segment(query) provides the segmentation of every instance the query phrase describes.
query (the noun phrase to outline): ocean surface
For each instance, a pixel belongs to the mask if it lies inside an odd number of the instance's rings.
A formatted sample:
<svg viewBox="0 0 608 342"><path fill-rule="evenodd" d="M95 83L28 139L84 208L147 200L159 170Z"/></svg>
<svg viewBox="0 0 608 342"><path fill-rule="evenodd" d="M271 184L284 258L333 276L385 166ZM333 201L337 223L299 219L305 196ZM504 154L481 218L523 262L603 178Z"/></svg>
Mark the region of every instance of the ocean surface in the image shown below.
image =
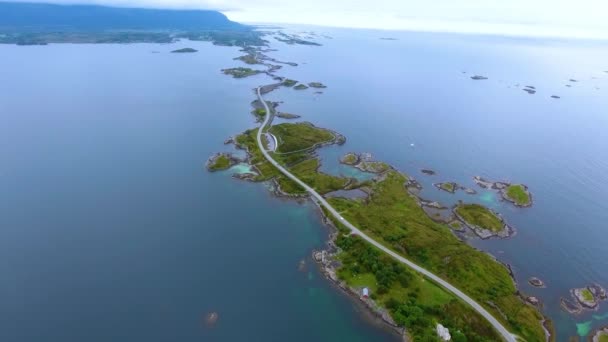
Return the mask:
<svg viewBox="0 0 608 342"><path fill-rule="evenodd" d="M204 161L215 152L232 150L222 142L228 137L256 125L249 113L254 87L271 82L265 74L238 80L220 74L220 69L240 65L238 48L217 47L208 43L182 42L175 44L0 46L0 256L0 341L170 341L395 341L395 337L367 318L359 307L322 277L310 258L312 249L323 247L328 234L314 205L272 198L265 184L253 184L232 179L232 172L206 173ZM340 132L349 139L345 146L322 149L323 171L354 174L336 161L345 151L369 152L419 180L425 188L421 196L450 205L459 200L482 203L500 212L518 233L507 240L468 239L470 243L511 264L522 291L540 298L549 317L555 321L559 341L608 323L608 302L602 303L599 310L573 317L559 310L559 299L571 289L595 282L608 285L608 113L608 42L551 40L358 30L306 28L323 47L287 45L270 38L273 58L299 63L298 67L284 66L279 75L306 82L321 81L329 87L320 94L283 88L266 96L282 103L279 110L302 115L302 119ZM494 191L479 191L479 195L447 194L432 187L433 182L452 181L478 190L472 176L527 184L534 196L534 207L519 209L500 201ZM531 288L525 281L533 275L546 281L546 289ZM199 49L196 54L170 54L181 46ZM217 324L209 328L204 320L211 311L218 314ZM422 167L437 171L435 177L420 174ZM534 96L521 90L527 85L537 87ZM478 73L490 79L476 82L469 77Z"/></svg>

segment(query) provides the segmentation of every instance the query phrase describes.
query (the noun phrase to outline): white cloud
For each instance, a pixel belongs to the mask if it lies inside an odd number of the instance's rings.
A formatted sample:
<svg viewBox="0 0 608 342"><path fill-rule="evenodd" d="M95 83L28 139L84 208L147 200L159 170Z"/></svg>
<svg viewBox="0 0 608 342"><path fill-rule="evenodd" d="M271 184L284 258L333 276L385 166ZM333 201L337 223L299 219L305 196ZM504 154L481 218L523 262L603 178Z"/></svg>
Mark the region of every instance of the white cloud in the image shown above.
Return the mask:
<svg viewBox="0 0 608 342"><path fill-rule="evenodd" d="M57 3L82 3L140 7L216 9L225 13L233 20L245 22L290 23L346 27L390 29L400 29L529 35L591 37L608 38L608 21L605 14L608 10L608 2L604 0L372 0L177 0L48 0Z"/></svg>

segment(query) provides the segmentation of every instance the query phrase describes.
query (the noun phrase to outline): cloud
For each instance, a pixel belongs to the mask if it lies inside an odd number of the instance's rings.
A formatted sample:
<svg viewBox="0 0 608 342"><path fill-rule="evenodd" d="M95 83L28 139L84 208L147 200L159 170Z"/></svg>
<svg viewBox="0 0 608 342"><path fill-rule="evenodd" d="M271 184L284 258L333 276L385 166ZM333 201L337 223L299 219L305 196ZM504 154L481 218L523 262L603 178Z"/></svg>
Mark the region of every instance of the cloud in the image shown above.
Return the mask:
<svg viewBox="0 0 608 342"><path fill-rule="evenodd" d="M305 0L128 0L48 0L54 3L71 3L100 4L113 6L194 9L211 9L220 10L236 21L266 23L290 23L345 27L388 29L506 34L608 38L608 22L605 18L605 14L608 10L608 3L604 0L428 0Z"/></svg>

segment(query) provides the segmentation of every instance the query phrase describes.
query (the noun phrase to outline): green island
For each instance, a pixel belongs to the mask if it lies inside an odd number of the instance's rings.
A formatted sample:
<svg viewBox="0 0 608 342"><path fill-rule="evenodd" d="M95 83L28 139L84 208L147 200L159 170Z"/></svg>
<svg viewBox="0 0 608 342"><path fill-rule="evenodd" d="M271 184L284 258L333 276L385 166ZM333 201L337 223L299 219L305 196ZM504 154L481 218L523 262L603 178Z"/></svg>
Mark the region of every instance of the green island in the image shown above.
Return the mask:
<svg viewBox="0 0 608 342"><path fill-rule="evenodd" d="M237 68L232 68L224 69L220 70L225 74L230 75L235 78L243 78L255 75L262 73L262 71L249 68L241 67L235 67Z"/></svg>
<svg viewBox="0 0 608 342"><path fill-rule="evenodd" d="M584 301L588 301L591 302L595 300L594 296L593 295L589 289L585 288L580 291L581 297Z"/></svg>
<svg viewBox="0 0 608 342"><path fill-rule="evenodd" d="M506 187L503 192L503 197L507 200L515 204L515 205L523 207L531 205L532 201L530 193L528 191L526 186L521 184L513 184Z"/></svg>
<svg viewBox="0 0 608 342"><path fill-rule="evenodd" d="M328 87L323 84L324 83L318 82L311 82L307 85L310 87L315 88L326 88Z"/></svg>
<svg viewBox="0 0 608 342"><path fill-rule="evenodd" d="M298 81L291 79L286 79L281 83L285 86L288 87L292 87L298 83Z"/></svg>
<svg viewBox="0 0 608 342"><path fill-rule="evenodd" d="M235 165L238 161L229 154L227 153L218 153L209 159L206 165L207 169L212 172L217 171L225 170Z"/></svg>
<svg viewBox="0 0 608 342"><path fill-rule="evenodd" d="M255 115L258 120L262 120L266 115L266 110L263 108L257 108L253 110L253 114Z"/></svg>
<svg viewBox="0 0 608 342"><path fill-rule="evenodd" d="M304 84L299 84L293 88L296 90L304 90L310 88Z"/></svg>
<svg viewBox="0 0 608 342"><path fill-rule="evenodd" d="M255 57L256 56L252 54L249 54L234 58L234 60L239 60L247 64L253 65L258 64L262 64L262 62Z"/></svg>
<svg viewBox="0 0 608 342"><path fill-rule="evenodd" d="M410 180L407 176L391 168L378 175L375 180L358 183L356 181L319 172L320 161L310 152L297 152L303 148L317 145L329 138L328 131L306 124L281 124L268 129L282 142L278 145L286 154L272 153L273 158L286 167L296 176L322 194L341 189L362 188L371 195L366 199L328 198L329 203L352 223L381 243L442 277L468 294L481 304L514 333L528 341L545 341L545 333L541 324L543 317L536 308L525 303L519 295L508 269L488 255L469 246L453 234L447 225L434 222L423 210L404 185ZM339 281L356 290L367 287L378 310L388 312L396 325L406 327L407 335L415 341L435 341L435 326L438 322L449 328L454 341L497 341L501 339L486 320L466 304L439 286L395 261L390 257L354 235L349 235L350 231L328 216L338 232L333 239L339 251L333 257L339 265L336 272ZM280 189L279 193L288 196L301 196L305 194L303 189L283 175L264 158L256 143L257 128L235 137L236 145L247 150L250 164L259 172L254 181L273 180ZM345 158L352 163L358 163L357 154L350 154Z"/></svg>
<svg viewBox="0 0 608 342"><path fill-rule="evenodd" d="M439 183L435 184L438 189L451 193L455 193L458 188L458 186L456 183L450 182L446 182L442 183Z"/></svg>
<svg viewBox="0 0 608 342"><path fill-rule="evenodd" d="M502 220L490 210L483 206L478 204L459 204L454 211L466 224L476 226L494 232L499 232L503 230L505 225Z"/></svg>
<svg viewBox="0 0 608 342"><path fill-rule="evenodd" d="M372 173L381 174L389 170L391 168L387 163L377 161L373 161L371 154L367 153L360 154L352 153L348 153L340 159L340 163L347 165L352 166L364 172Z"/></svg>
<svg viewBox="0 0 608 342"><path fill-rule="evenodd" d="M191 48L181 48L183 49L179 49L171 51L173 53L193 53L198 52L198 50Z"/></svg>

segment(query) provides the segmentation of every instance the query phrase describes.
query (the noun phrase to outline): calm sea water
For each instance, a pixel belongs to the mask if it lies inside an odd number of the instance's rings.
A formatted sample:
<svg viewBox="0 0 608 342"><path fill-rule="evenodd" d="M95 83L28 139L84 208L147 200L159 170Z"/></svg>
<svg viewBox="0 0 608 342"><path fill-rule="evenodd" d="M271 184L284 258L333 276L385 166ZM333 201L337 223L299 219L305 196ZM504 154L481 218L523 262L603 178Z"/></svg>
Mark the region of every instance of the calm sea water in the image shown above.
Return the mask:
<svg viewBox="0 0 608 342"><path fill-rule="evenodd" d="M608 323L608 303L602 303L600 310L573 317L560 311L559 296L568 296L569 289L597 282L608 288L608 138L608 42L550 40L375 31L319 30L335 39L317 38L324 46L320 48L298 46L283 48L272 56L302 63L300 67L287 69L282 73L294 79L309 81L322 80L328 87L322 95L303 94L283 88L272 95L275 99L285 101L281 108L285 111L304 115L303 119L338 130L349 138L347 145L322 152L325 171L343 173L336 160L348 151L371 152L377 159L387 161L419 180L426 187L421 196L451 205L460 200L484 204L500 212L517 229L517 236L507 240L469 241L475 246L491 253L512 266L522 291L541 298L546 313L554 320L560 341ZM519 209L502 202L494 191L481 191L476 196L443 193L432 186L434 182L451 181L480 190L471 179L478 174L486 178L528 184L535 200L533 208ZM530 276L538 276L546 282L547 289L534 289L526 283ZM439 173L435 176L426 176L420 173L421 168L431 168ZM521 89L527 85L536 87L537 93L531 96ZM490 78L485 81L474 81L469 78L476 73ZM392 37L399 40L381 40L380 37ZM560 100L552 99L551 95L561 96Z"/></svg>
<svg viewBox="0 0 608 342"><path fill-rule="evenodd" d="M249 113L253 87L266 81L263 77L237 81L220 74L219 70L232 65L238 49L217 47L204 43L168 45L53 45L42 47L0 46L0 240L0 340L8 342L59 341L393 341L394 337L367 322L350 300L326 282L310 259L311 249L323 246L328 234L313 207L272 198L264 186L233 180L228 173L211 174L202 169L209 154L227 149L222 143L228 137L254 125ZM169 54L174 48L192 46L200 50L197 54ZM216 311L220 318L212 329L205 327L205 315ZM306 261L305 270L298 270L301 259Z"/></svg>
<svg viewBox="0 0 608 342"><path fill-rule="evenodd" d="M42 47L0 46L3 62L0 66L0 213L0 276L0 330L8 341L152 340L281 341L339 340L370 341L394 340L392 336L367 323L352 303L320 276L309 257L311 249L322 246L327 235L314 208L270 197L264 186L231 180L229 173L208 174L202 164L211 153L230 149L222 145L225 138L254 125L248 113L253 87L269 82L265 75L237 81L219 74L219 69L237 65L238 50L201 43L182 43L174 45L53 45ZM423 196L450 204L459 199L483 203L501 212L518 231L512 239L470 242L511 264L523 291L540 297L549 316L556 321L560 341L577 333L577 323L608 324L606 302L598 312L573 318L559 311L559 298L571 289L596 281L608 287L607 231L608 173L608 95L608 45L596 42L550 41L452 35L318 29L335 39L317 38L323 47L290 46L274 42L274 58L301 63L298 67L285 66L278 74L306 82L321 81L329 86L321 95L281 88L268 97L283 102L280 109L302 115L304 119L347 135L348 144L321 152L326 172L352 172L337 165L337 158L346 151L366 151L416 177L425 187ZM432 188L432 182L453 181L472 187L473 175L528 184L535 197L534 207L520 210L500 202L493 192L481 191L478 196L450 195ZM548 284L546 289L532 289L524 283L529 276L538 276ZM204 315L212 310L220 314L214 329L204 328ZM188 45L201 50L198 54L174 55L167 52ZM433 168L439 174L431 177L420 174L419 168ZM539 92L529 95L516 86L533 85ZM472 73L488 76L488 81L471 81ZM309 260L305 271L297 270L301 259ZM378 39L386 36L398 38L395 42Z"/></svg>

